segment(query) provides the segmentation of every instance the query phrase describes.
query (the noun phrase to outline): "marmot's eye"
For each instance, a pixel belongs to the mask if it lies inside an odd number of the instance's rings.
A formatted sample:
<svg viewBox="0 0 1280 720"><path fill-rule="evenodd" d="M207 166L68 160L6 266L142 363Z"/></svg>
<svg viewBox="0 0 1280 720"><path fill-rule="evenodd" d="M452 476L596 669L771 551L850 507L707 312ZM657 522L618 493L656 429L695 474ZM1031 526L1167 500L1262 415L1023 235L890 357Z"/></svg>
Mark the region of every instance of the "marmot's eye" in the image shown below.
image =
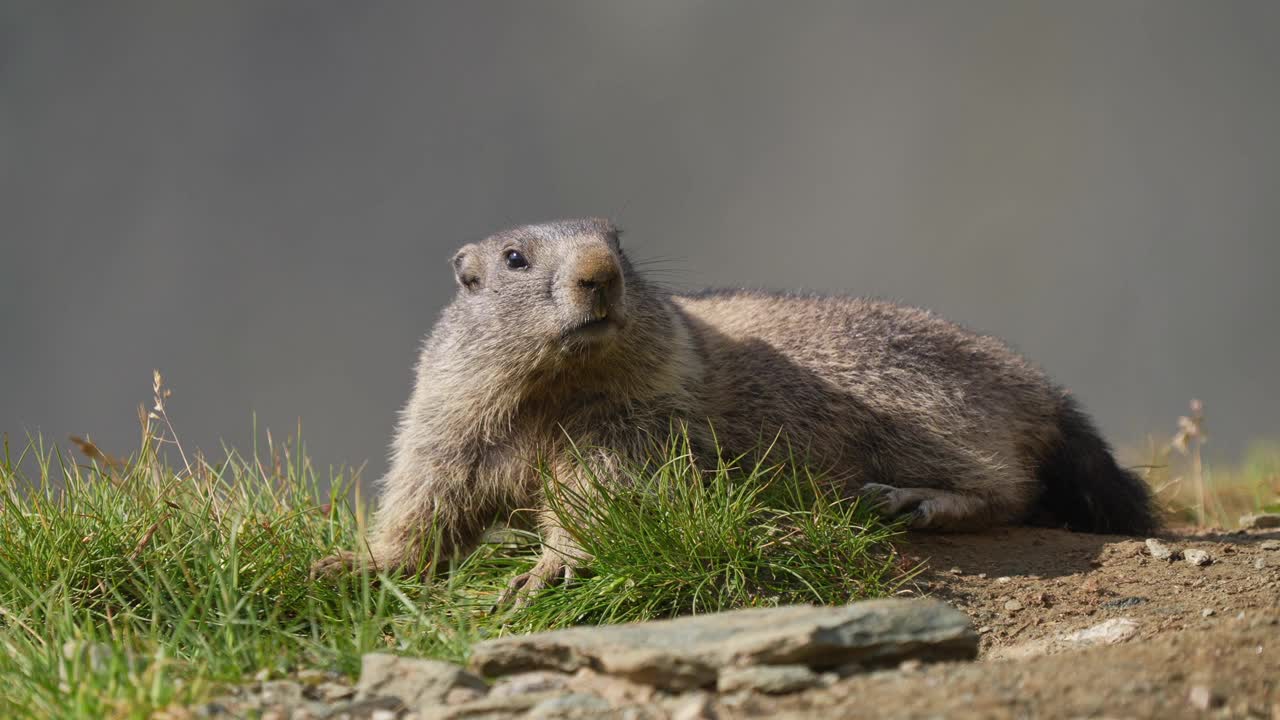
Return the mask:
<svg viewBox="0 0 1280 720"><path fill-rule="evenodd" d="M519 269L528 267L528 263L524 256L518 251L514 250L510 250L505 253L505 258L507 266L512 269Z"/></svg>

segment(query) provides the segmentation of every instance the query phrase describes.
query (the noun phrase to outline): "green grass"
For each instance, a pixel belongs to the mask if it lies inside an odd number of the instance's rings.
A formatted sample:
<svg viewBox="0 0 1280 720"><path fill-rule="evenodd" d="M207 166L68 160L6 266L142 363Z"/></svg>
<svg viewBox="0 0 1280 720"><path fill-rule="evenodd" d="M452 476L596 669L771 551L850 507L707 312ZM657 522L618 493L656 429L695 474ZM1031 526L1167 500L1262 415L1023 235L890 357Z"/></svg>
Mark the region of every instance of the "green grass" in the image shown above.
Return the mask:
<svg viewBox="0 0 1280 720"><path fill-rule="evenodd" d="M174 441L160 397L145 425L142 449L126 461L113 460L86 442L82 447L93 459L84 462L34 441L17 453L6 442L0 468L0 678L0 717L146 717L156 709L198 701L220 685L262 672L279 676L305 667L355 673L361 653L383 650L462 661L477 638L585 623L620 622L735 607L800 602L839 603L889 593L909 572L887 544L895 530L823 492L821 481L791 462L752 466L728 462L700 475L679 442L645 468L632 468L632 482L625 489L598 481L584 493L556 492L557 508L595 559L584 578L540 593L522 610L491 612L494 600L510 578L532 566L537 544L518 540L485 544L442 576L425 580L359 576L335 584L309 581L308 566L336 549L357 547L367 513L345 501L353 479L337 471L323 482L301 452L269 442L262 457L229 452L217 463L189 456Z"/></svg>

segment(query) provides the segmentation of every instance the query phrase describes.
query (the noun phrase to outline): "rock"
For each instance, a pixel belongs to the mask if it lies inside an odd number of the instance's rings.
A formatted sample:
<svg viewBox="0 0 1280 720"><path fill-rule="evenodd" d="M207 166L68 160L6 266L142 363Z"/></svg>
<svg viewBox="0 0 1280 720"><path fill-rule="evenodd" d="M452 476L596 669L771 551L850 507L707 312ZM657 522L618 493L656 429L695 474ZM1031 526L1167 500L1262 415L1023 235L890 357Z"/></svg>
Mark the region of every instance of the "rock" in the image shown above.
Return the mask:
<svg viewBox="0 0 1280 720"><path fill-rule="evenodd" d="M1223 698L1215 693L1208 687L1204 685L1195 685L1190 689L1188 697L1188 702L1194 707L1200 710L1205 711L1219 707L1223 704Z"/></svg>
<svg viewBox="0 0 1280 720"><path fill-rule="evenodd" d="M326 712L317 715L317 717L328 718L335 720L370 720L375 712L381 711L400 712L404 707L402 701L397 697L386 695L343 702L328 707Z"/></svg>
<svg viewBox="0 0 1280 720"><path fill-rule="evenodd" d="M221 702L211 701L197 706L194 710L194 714L198 717L207 718L216 718L231 715L233 711L230 706Z"/></svg>
<svg viewBox="0 0 1280 720"><path fill-rule="evenodd" d="M316 685L328 681L338 679L334 674L322 670L314 669L304 669L297 671L294 675L294 679L306 685Z"/></svg>
<svg viewBox="0 0 1280 720"><path fill-rule="evenodd" d="M971 659L976 656L978 639L965 614L939 601L927 599L886 599L861 602L841 607L794 606L748 609L637 624L569 629L483 641L472 647L471 668L490 677L540 669L572 672L585 667L659 688L681 690L707 686L715 682L721 668L729 666L802 664L819 670L857 662L872 666L895 665L905 659L940 660Z"/></svg>
<svg viewBox="0 0 1280 720"><path fill-rule="evenodd" d="M1261 542L1259 546L1261 550L1280 550L1280 540L1266 540Z"/></svg>
<svg viewBox="0 0 1280 720"><path fill-rule="evenodd" d="M686 696L677 702L672 709L670 715L671 720L714 720L716 716L712 697L708 693L698 692Z"/></svg>
<svg viewBox="0 0 1280 720"><path fill-rule="evenodd" d="M583 668L573 675L570 681L569 691L592 694L602 698L617 706L639 703L647 703L653 700L657 690L652 686L635 682L626 678L602 674L588 668Z"/></svg>
<svg viewBox="0 0 1280 720"><path fill-rule="evenodd" d="M805 665L775 665L764 666L727 667L720 671L717 681L717 689L721 694L746 690L770 694L783 694L801 690L820 685L820 676Z"/></svg>
<svg viewBox="0 0 1280 720"><path fill-rule="evenodd" d="M341 720L331 715L332 706L324 703L308 702L302 705L292 707L288 715L289 720Z"/></svg>
<svg viewBox="0 0 1280 720"><path fill-rule="evenodd" d="M329 681L325 681L307 689L303 694L313 699L330 703L351 698L357 692L354 687L340 683Z"/></svg>
<svg viewBox="0 0 1280 720"><path fill-rule="evenodd" d="M303 686L297 682L285 680L263 682L258 692L263 703L268 705L279 704L293 705L301 702L303 695Z"/></svg>
<svg viewBox="0 0 1280 720"><path fill-rule="evenodd" d="M1108 609L1122 609L1132 607L1147 602L1146 598L1135 596L1130 596L1102 603L1100 607Z"/></svg>
<svg viewBox="0 0 1280 720"><path fill-rule="evenodd" d="M1004 604L1004 608L1008 611L1015 612L1019 611L1023 609L1023 604L1019 601L1015 599L1011 599Z"/></svg>
<svg viewBox="0 0 1280 720"><path fill-rule="evenodd" d="M1253 514L1241 516L1239 520L1241 529L1261 529L1280 528L1280 513L1263 513L1261 514Z"/></svg>
<svg viewBox="0 0 1280 720"><path fill-rule="evenodd" d="M990 659L1023 659L1091 646L1116 644L1127 640L1137 634L1138 624L1130 618L1115 618L1081 630L993 650L989 655Z"/></svg>
<svg viewBox="0 0 1280 720"><path fill-rule="evenodd" d="M619 720L670 720L669 714L656 704L634 705L619 708L605 716Z"/></svg>
<svg viewBox="0 0 1280 720"><path fill-rule="evenodd" d="M1189 564L1195 566L1206 566L1212 563L1213 559L1208 551L1197 549L1188 549L1183 552L1184 560Z"/></svg>
<svg viewBox="0 0 1280 720"><path fill-rule="evenodd" d="M489 696L470 702L451 706L439 705L422 709L417 712L419 720L495 720L519 717L545 701L563 697L563 692L549 691L551 692L530 693L493 697Z"/></svg>
<svg viewBox="0 0 1280 720"><path fill-rule="evenodd" d="M490 697L500 697L555 690L563 690L568 687L570 676L558 672L536 671L507 676L498 680L491 688L489 693Z"/></svg>
<svg viewBox="0 0 1280 720"><path fill-rule="evenodd" d="M1262 570L1266 568L1267 564L1265 558L1259 557L1254 560L1253 566L1255 570Z"/></svg>
<svg viewBox="0 0 1280 720"><path fill-rule="evenodd" d="M532 707L524 717L531 720L538 719L565 718L596 718L612 709L610 704L603 699L594 695L582 693L572 693L545 699Z"/></svg>
<svg viewBox="0 0 1280 720"><path fill-rule="evenodd" d="M1202 617L1206 618L1211 617L1216 614L1214 608L1204 608L1201 612Z"/></svg>
<svg viewBox="0 0 1280 720"><path fill-rule="evenodd" d="M1154 538L1149 538L1144 541L1148 551L1153 558L1159 560L1172 560L1178 555L1178 550L1169 547L1159 540Z"/></svg>
<svg viewBox="0 0 1280 720"><path fill-rule="evenodd" d="M447 692L444 699L445 705L452 705L461 704L477 700L485 696L484 692L475 688L469 687L454 687Z"/></svg>
<svg viewBox="0 0 1280 720"><path fill-rule="evenodd" d="M408 658L382 653L371 653L363 656L361 673L357 687L357 700L389 696L398 698L404 708L420 713L444 704L449 693L456 688L471 688L483 694L489 689L484 681L454 664L432 660Z"/></svg>
<svg viewBox="0 0 1280 720"><path fill-rule="evenodd" d="M1088 646L1092 645L1115 644L1127 640L1136 634L1139 625L1134 621L1127 618L1116 618L1067 635L1065 639L1074 644Z"/></svg>

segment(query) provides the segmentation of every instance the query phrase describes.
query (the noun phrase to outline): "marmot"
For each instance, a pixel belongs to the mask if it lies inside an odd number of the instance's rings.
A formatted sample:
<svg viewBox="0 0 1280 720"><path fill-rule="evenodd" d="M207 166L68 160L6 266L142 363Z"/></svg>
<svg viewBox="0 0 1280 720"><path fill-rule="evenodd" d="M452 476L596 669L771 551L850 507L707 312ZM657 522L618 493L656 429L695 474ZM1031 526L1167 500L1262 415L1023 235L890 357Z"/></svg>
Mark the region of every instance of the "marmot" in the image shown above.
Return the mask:
<svg viewBox="0 0 1280 720"><path fill-rule="evenodd" d="M427 558L470 549L493 520L519 508L539 508L545 553L533 571L512 581L512 590L531 591L572 572L585 555L546 507L538 461L562 484L575 481L570 448L591 448L592 472L643 461L654 436L666 437L675 421L688 427L695 457L712 451L711 432L722 454L740 456L781 433L812 462L835 473L849 493L872 498L888 513L907 516L912 529L965 530L1027 521L1044 512L1074 530L1133 534L1149 532L1158 525L1147 486L1133 473L1120 468L1089 419L1061 389L998 339L966 330L922 309L851 297L730 290L685 294L665 293L634 267L621 248L618 230L606 220L588 218L513 228L462 248L451 258L458 291L424 342L411 397L401 414L365 560L384 570L414 571ZM317 562L316 571L328 574L358 564L359 556L345 553ZM429 525L439 533L441 547L423 548Z"/></svg>

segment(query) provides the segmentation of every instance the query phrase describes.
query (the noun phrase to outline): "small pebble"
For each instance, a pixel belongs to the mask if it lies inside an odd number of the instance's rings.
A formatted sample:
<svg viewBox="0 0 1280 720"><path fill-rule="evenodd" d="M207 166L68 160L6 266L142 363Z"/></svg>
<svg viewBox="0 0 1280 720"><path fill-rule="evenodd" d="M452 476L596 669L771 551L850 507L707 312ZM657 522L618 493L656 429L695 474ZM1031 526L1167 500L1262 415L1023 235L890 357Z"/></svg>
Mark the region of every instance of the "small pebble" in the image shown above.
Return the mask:
<svg viewBox="0 0 1280 720"><path fill-rule="evenodd" d="M963 574L962 570L958 567L953 567L948 570L948 573L952 575L959 576Z"/></svg>
<svg viewBox="0 0 1280 720"><path fill-rule="evenodd" d="M1254 560L1253 567L1258 570L1266 569L1267 564L1265 558L1259 557Z"/></svg>
<svg viewBox="0 0 1280 720"><path fill-rule="evenodd" d="M1151 556L1158 560L1170 560L1175 556L1175 551L1157 539L1153 538L1149 538L1145 540L1145 544Z"/></svg>
<svg viewBox="0 0 1280 720"><path fill-rule="evenodd" d="M1259 547L1264 550L1280 550L1280 540L1266 540L1259 544Z"/></svg>
<svg viewBox="0 0 1280 720"><path fill-rule="evenodd" d="M1215 610L1211 608L1206 608L1201 611L1201 616L1207 618L1215 615Z"/></svg>
<svg viewBox="0 0 1280 720"><path fill-rule="evenodd" d="M1195 566L1206 566L1212 563L1213 559L1209 552L1198 549L1188 549L1183 552L1184 559L1189 564Z"/></svg>
<svg viewBox="0 0 1280 720"><path fill-rule="evenodd" d="M1223 703L1223 699L1211 691L1207 686L1201 685L1196 685L1191 688L1189 693L1188 700L1191 705L1200 710L1209 710L1219 706Z"/></svg>
<svg viewBox="0 0 1280 720"><path fill-rule="evenodd" d="M1019 611L1023 609L1023 605L1019 600L1014 599L1007 601L1004 605L1005 609L1009 611L1014 612Z"/></svg>
<svg viewBox="0 0 1280 720"><path fill-rule="evenodd" d="M334 702L352 697L356 692L355 688L344 684L332 682L323 682L311 689L309 694L321 700L328 702Z"/></svg>
<svg viewBox="0 0 1280 720"><path fill-rule="evenodd" d="M325 671L314 669L303 669L296 673L295 678L300 682L307 684L318 684L326 681L330 679L329 674Z"/></svg>
<svg viewBox="0 0 1280 720"><path fill-rule="evenodd" d="M1006 584L1011 582L1013 578L1006 576L1003 576L996 578L995 582L999 584Z"/></svg>
<svg viewBox="0 0 1280 720"><path fill-rule="evenodd" d="M1146 598L1131 596L1109 601L1102 603L1101 607L1109 609L1123 609L1139 605L1147 602Z"/></svg>

